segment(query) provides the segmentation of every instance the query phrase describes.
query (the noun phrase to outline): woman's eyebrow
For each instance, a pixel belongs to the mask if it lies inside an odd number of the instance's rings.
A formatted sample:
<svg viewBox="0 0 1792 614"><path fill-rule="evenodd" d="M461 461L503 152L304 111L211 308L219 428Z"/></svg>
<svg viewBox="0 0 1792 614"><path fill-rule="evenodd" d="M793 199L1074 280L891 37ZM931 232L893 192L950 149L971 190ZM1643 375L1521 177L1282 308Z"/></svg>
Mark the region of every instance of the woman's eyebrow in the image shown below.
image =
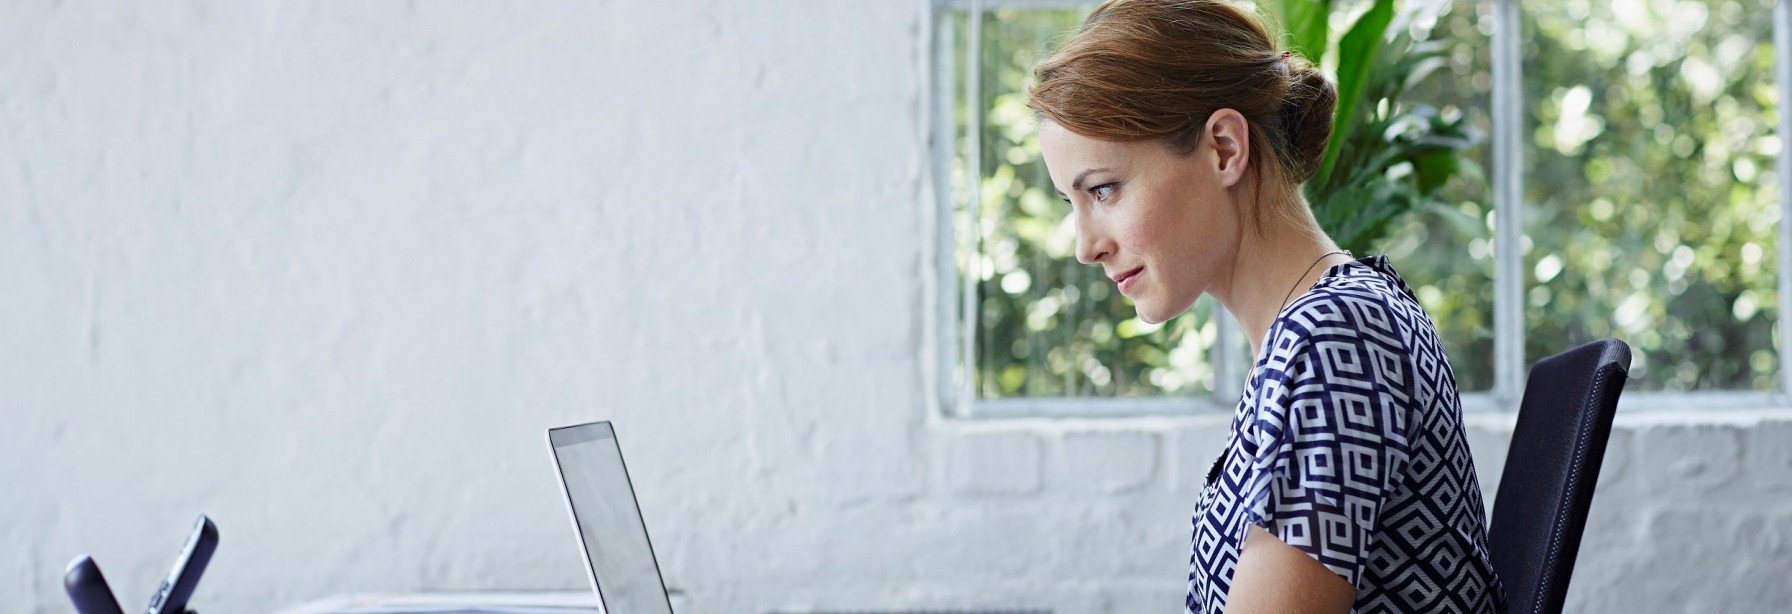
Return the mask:
<svg viewBox="0 0 1792 614"><path fill-rule="evenodd" d="M1111 171L1112 169L1104 167L1102 168L1086 169L1078 174L1074 180L1072 186L1073 191L1080 191L1085 178L1092 173ZM1060 197L1065 196L1065 192L1054 190Z"/></svg>

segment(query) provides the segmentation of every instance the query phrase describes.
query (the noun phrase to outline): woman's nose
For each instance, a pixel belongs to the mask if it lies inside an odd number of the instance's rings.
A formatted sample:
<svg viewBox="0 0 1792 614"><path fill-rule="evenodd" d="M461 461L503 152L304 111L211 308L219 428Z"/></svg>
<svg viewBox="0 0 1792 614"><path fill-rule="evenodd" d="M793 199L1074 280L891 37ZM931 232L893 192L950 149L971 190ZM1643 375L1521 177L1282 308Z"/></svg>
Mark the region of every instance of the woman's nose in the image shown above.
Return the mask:
<svg viewBox="0 0 1792 614"><path fill-rule="evenodd" d="M1106 241L1083 235L1079 235L1077 243L1077 259L1084 264L1095 264L1111 254L1112 248L1111 244Z"/></svg>

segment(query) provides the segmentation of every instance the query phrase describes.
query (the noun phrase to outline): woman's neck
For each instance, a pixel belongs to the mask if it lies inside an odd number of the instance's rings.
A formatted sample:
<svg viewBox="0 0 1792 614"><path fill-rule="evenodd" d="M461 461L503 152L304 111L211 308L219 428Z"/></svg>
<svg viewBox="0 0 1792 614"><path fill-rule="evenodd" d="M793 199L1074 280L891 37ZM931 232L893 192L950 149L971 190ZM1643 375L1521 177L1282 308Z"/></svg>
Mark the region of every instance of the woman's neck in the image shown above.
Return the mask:
<svg viewBox="0 0 1792 614"><path fill-rule="evenodd" d="M1261 232L1246 227L1240 234L1239 245L1227 279L1210 292L1236 320L1251 344L1252 356L1258 356L1269 327L1284 306L1284 300L1291 301L1318 280L1330 266L1349 260L1344 254L1321 255L1341 249L1316 225L1303 200L1284 204L1301 213L1292 221L1270 212L1274 207L1259 211L1263 223Z"/></svg>

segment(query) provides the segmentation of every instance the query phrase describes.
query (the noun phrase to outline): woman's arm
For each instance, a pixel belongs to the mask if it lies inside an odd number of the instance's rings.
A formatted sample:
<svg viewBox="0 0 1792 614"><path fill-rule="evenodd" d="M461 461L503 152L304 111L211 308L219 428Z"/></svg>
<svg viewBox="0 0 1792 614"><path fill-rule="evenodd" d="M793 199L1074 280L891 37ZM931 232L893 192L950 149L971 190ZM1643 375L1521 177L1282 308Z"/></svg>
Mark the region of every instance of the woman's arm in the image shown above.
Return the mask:
<svg viewBox="0 0 1792 614"><path fill-rule="evenodd" d="M1287 544L1255 524L1247 524L1247 533L1227 596L1226 614L1285 613L1295 614L1348 613L1354 603L1355 589L1341 577L1301 550Z"/></svg>

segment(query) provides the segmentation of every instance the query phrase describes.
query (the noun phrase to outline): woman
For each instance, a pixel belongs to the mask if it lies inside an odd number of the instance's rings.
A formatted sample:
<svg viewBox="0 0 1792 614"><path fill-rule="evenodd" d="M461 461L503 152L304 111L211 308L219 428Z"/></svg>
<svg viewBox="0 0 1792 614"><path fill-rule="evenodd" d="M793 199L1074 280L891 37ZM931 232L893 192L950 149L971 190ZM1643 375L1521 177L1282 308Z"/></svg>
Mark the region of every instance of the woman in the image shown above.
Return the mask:
<svg viewBox="0 0 1792 614"><path fill-rule="evenodd" d="M1352 259L1318 227L1299 188L1315 172L1331 132L1336 88L1311 62L1277 49L1264 25L1224 0L1110 0L1097 8L1058 52L1036 68L1028 102L1039 117L1039 142L1051 179L1072 208L1078 261L1102 267L1147 323L1162 322L1183 312L1203 293L1211 293L1240 324L1257 356L1226 440L1196 507L1185 608L1190 612L1503 612L1504 596L1485 547L1484 505L1463 432L1457 387L1432 322L1384 255Z"/></svg>

